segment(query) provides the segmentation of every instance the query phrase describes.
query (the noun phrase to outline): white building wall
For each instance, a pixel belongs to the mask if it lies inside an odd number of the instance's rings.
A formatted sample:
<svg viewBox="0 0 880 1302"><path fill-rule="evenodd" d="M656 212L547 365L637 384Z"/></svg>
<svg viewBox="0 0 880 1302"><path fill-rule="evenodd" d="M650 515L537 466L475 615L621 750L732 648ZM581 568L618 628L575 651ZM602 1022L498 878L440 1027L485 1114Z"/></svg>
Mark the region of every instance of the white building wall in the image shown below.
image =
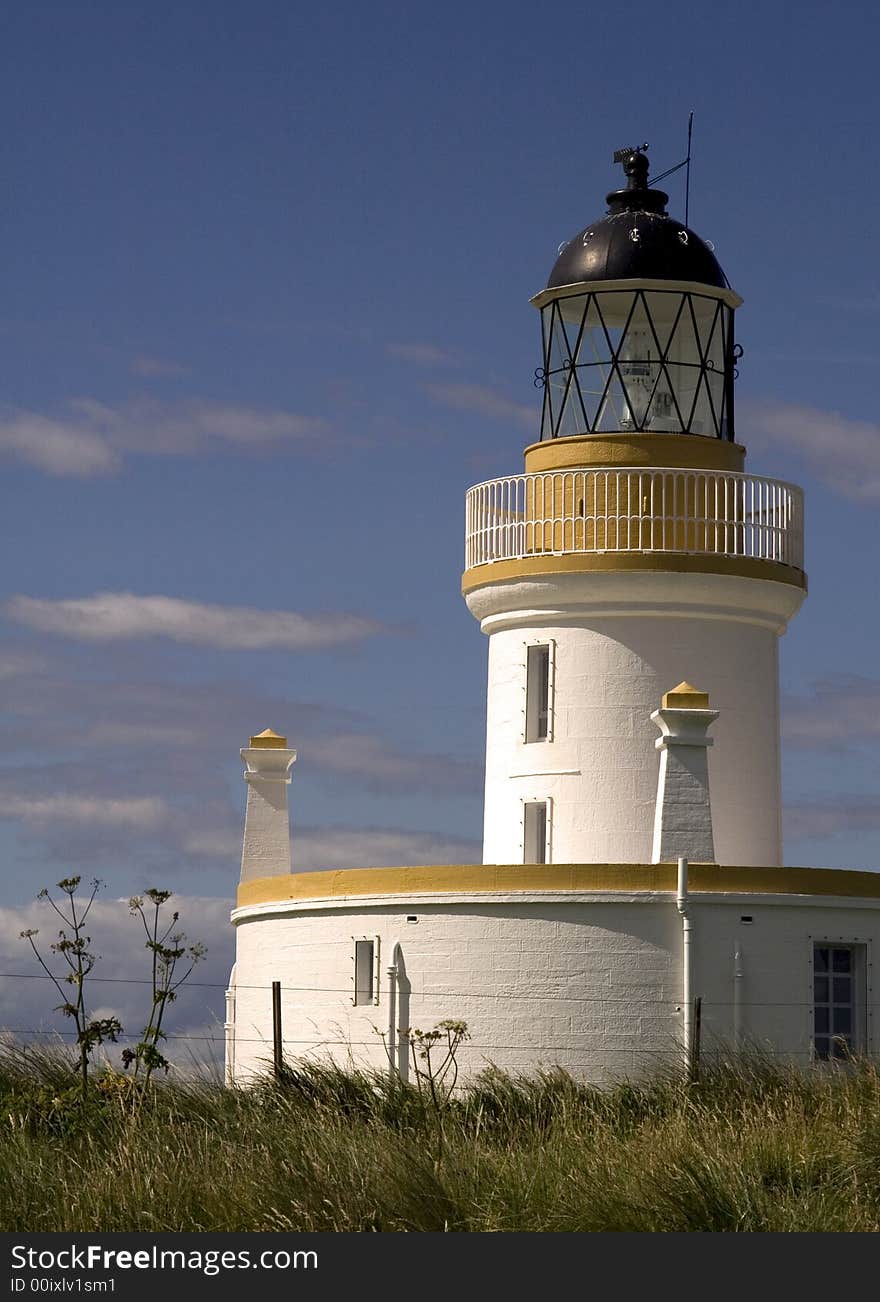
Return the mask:
<svg viewBox="0 0 880 1302"><path fill-rule="evenodd" d="M389 1014L387 967L398 944L404 972L398 991L395 1025L428 1029L444 1017L466 1020L472 1037L458 1059L467 1075L493 1063L511 1072L560 1065L580 1077L600 1082L648 1074L681 1058L681 923L673 895L562 897L550 894L444 900L434 896L253 907L237 911L235 1079L245 1081L271 1063L271 982L281 980L285 1055L289 1060L315 1056L387 1070L388 1061L380 1033L387 1035ZM808 1063L812 1050L812 941L821 938L865 942L869 952L880 937L880 901L744 896L691 897L694 953L694 993L702 998L703 1049L707 1055L733 1045L734 951L738 940L743 954L742 1013L744 1037L773 1054ZM355 1007L352 1002L354 937L379 936L381 984L378 1004ZM868 965L868 1050L874 1050L875 998Z"/></svg>

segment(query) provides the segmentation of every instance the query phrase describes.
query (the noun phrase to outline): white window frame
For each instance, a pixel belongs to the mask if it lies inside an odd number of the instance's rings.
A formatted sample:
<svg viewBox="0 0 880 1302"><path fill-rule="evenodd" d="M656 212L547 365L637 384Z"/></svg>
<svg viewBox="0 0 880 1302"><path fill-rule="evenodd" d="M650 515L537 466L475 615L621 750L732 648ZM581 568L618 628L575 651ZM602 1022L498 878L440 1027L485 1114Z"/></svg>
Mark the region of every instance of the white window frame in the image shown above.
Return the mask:
<svg viewBox="0 0 880 1302"><path fill-rule="evenodd" d="M809 1042L812 1059L817 1062L839 1063L845 1059L819 1057L816 1053L815 1013L817 1004L815 997L815 951L817 947L844 948L852 952L854 960L852 964L852 1028L851 1037L852 1053L859 1054L870 1052L873 1040L871 1022L872 990L871 986L872 966L871 942L868 938L849 935L813 935L809 937L809 966L810 988L809 1019ZM829 971L829 980L833 975L833 971ZM819 1001L820 1006L827 1001Z"/></svg>
<svg viewBox="0 0 880 1302"><path fill-rule="evenodd" d="M523 739L526 744L552 742L554 738L554 713L556 645L554 639L536 638L524 643L523 679L525 686L525 701ZM539 711L536 704L537 676L537 657L531 653L538 648L546 648L548 669L547 676L547 723L546 736L537 736Z"/></svg>
<svg viewBox="0 0 880 1302"><path fill-rule="evenodd" d="M380 937L376 935L361 935L352 937L352 1004L356 1006L379 1005L380 949ZM359 955L358 946L367 944L372 945L372 961L370 966L369 983L366 989L362 985L363 970L358 961Z"/></svg>
<svg viewBox="0 0 880 1302"><path fill-rule="evenodd" d="M549 865L552 861L552 797L526 798L522 799L521 820L521 850L523 863L540 866ZM528 852L530 848L528 844L528 807L545 806L544 859L540 860L528 857Z"/></svg>

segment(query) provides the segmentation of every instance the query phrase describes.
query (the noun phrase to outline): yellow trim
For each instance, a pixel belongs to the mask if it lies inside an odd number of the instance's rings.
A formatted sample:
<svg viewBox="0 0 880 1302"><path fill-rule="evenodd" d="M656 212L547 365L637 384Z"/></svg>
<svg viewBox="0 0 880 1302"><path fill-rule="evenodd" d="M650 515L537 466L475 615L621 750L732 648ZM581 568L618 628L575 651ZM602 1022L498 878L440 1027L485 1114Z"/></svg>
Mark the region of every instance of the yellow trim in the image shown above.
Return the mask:
<svg viewBox="0 0 880 1302"><path fill-rule="evenodd" d="M241 883L238 890L238 907L321 899L379 895L450 894L478 892L523 893L542 891L585 893L675 892L677 879L677 865L669 864L521 865L443 865L439 866L353 869L264 877ZM693 893L771 894L856 897L880 900L880 873L833 869L774 867L722 867L716 864L692 864L689 871L689 890Z"/></svg>
<svg viewBox="0 0 880 1302"><path fill-rule="evenodd" d="M806 574L799 569L764 559L707 554L626 551L622 552L584 553L532 556L477 565L465 571L462 578L462 591L464 595L476 589L490 584L560 573L637 571L721 574L781 582L807 590Z"/></svg>
<svg viewBox="0 0 880 1302"><path fill-rule="evenodd" d="M570 468L595 467L618 468L665 467L739 473L743 471L746 450L742 445L700 435L648 433L637 434L618 433L614 434L580 435L543 441L529 445L524 452L526 474Z"/></svg>
<svg viewBox="0 0 880 1302"><path fill-rule="evenodd" d="M685 681L662 696L662 709L690 709L707 710L709 706L709 695L701 691Z"/></svg>
<svg viewBox="0 0 880 1302"><path fill-rule="evenodd" d="M542 289L528 301L537 308L541 308L554 299L558 299L580 295L590 292L610 292L631 291L638 289L695 293L703 297L720 299L732 308L738 308L744 300L732 289L712 286L696 282L641 278L615 280L574 282L568 285Z"/></svg>
<svg viewBox="0 0 880 1302"><path fill-rule="evenodd" d="M250 738L250 748L286 748L287 744L287 738L275 732L274 730L268 728L259 734Z"/></svg>

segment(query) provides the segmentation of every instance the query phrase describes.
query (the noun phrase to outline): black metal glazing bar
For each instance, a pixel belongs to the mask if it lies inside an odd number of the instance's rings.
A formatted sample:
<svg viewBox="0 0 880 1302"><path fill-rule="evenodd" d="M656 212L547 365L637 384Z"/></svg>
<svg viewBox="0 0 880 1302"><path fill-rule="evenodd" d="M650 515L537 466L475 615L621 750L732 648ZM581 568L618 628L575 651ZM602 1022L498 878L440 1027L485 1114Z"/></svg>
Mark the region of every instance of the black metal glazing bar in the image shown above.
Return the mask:
<svg viewBox="0 0 880 1302"><path fill-rule="evenodd" d="M721 436L721 429L720 412L716 410L715 399L713 393L711 379L718 373L713 364L711 356L712 343L719 320L722 304L718 300L713 318L705 348L705 354L701 353L701 357L704 362L705 368L704 381L717 438Z"/></svg>

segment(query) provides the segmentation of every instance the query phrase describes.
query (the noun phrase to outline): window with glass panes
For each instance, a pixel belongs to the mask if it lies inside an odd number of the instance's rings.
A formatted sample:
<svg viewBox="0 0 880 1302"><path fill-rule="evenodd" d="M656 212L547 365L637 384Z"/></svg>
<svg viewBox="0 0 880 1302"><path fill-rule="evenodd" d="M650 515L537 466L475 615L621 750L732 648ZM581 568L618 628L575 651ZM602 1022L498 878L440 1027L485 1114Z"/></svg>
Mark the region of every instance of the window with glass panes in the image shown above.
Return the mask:
<svg viewBox="0 0 880 1302"><path fill-rule="evenodd" d="M863 978L862 946L819 942L814 945L813 961L814 983L814 1055L819 1060L844 1059L863 1048L863 1037L860 1022L864 1002L858 987Z"/></svg>
<svg viewBox="0 0 880 1302"><path fill-rule="evenodd" d="M529 801L524 803L523 810L524 838L524 864L544 864L548 862L548 802Z"/></svg>
<svg viewBox="0 0 880 1302"><path fill-rule="evenodd" d="M550 740L550 644L528 646L527 651L526 678L526 710L525 741L530 742Z"/></svg>

